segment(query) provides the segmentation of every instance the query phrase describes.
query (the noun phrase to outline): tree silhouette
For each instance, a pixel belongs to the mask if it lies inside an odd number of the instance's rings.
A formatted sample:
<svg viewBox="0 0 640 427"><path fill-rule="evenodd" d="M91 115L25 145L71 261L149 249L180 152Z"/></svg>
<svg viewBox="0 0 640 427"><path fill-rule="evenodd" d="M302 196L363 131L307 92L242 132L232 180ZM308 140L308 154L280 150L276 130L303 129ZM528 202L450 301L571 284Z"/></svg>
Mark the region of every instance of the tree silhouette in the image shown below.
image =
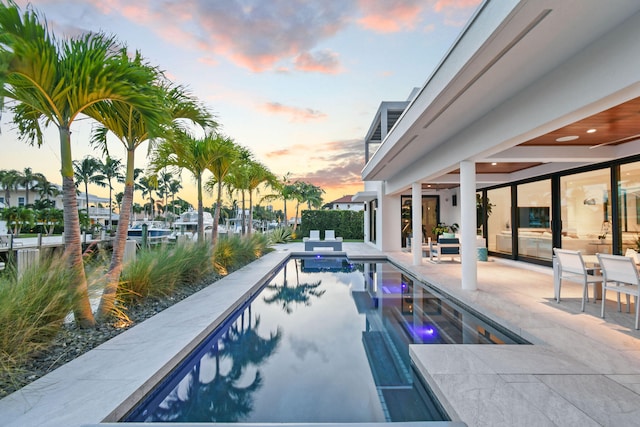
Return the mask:
<svg viewBox="0 0 640 427"><path fill-rule="evenodd" d="M294 305L302 304L308 307L311 303L311 297L320 297L327 291L316 289L322 284L321 280L311 283L299 283L298 265L296 261L296 286L292 287L288 286L287 273L287 265L284 266L284 278L282 286L275 284L266 285L266 289L274 291L273 295L262 298L266 304L281 304L284 311L288 314L292 314Z"/></svg>
<svg viewBox="0 0 640 427"><path fill-rule="evenodd" d="M262 387L263 379L258 369L252 380L246 387L237 387L238 382L246 383L243 374L248 365L260 366L277 348L282 336L280 329L270 334L269 338L260 337L256 331L259 325L259 317L252 324L251 311L249 307L247 327L245 327L245 312L241 316L211 348L206 356L215 361L214 378L208 382L201 382L200 372L204 357L195 364L189 374L186 387L176 387L165 400L146 421L197 422L236 422L245 418L253 409L253 393ZM225 373L221 368L221 361L226 359L231 360L231 368Z"/></svg>

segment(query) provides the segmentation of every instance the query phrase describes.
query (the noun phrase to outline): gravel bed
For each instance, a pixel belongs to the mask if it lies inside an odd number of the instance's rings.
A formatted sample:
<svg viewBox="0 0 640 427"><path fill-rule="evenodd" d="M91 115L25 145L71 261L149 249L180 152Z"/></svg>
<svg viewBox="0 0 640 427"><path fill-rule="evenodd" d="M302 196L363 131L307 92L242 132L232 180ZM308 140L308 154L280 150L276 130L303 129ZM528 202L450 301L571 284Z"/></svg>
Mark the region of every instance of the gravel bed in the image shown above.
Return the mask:
<svg viewBox="0 0 640 427"><path fill-rule="evenodd" d="M185 284L177 288L173 295L163 298L150 298L135 306L128 309L126 313L129 317L131 324L125 327L117 327L112 324L101 324L94 328L81 329L73 323L65 324L47 349L16 369L11 375L3 375L0 379L0 398L8 395L41 377L108 340L198 291L210 285L221 277L215 273L194 284Z"/></svg>

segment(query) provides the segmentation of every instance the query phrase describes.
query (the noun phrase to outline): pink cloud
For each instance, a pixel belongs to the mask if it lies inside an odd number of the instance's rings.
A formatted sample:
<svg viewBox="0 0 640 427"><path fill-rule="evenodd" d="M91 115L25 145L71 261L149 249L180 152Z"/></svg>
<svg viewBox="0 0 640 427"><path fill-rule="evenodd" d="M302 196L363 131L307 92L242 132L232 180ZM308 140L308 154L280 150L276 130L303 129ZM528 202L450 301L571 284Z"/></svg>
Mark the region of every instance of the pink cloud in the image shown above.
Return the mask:
<svg viewBox="0 0 640 427"><path fill-rule="evenodd" d="M311 51L321 41L334 35L348 24L349 4L345 6L344 2L334 1L312 2L283 0L246 2L228 1L222 2L193 1L198 12L194 14L200 31L208 35L208 39L203 39L203 48L224 56L237 65L244 67L256 72L282 68L284 63L295 60L301 53ZM316 57L316 66L297 69L326 72L328 55Z"/></svg>
<svg viewBox="0 0 640 427"><path fill-rule="evenodd" d="M444 21L446 25L458 27L464 26L468 20L468 16L467 9L477 7L481 0L436 0L433 9L439 13L443 13L445 17Z"/></svg>
<svg viewBox="0 0 640 427"><path fill-rule="evenodd" d="M312 170L306 173L296 173L291 176L292 181L299 180L311 183L322 188L328 192L338 192L346 194L355 191L362 187L361 172L364 165L363 146L363 140L346 140L332 141L320 144L314 147L315 151L307 155L308 159L315 165L320 165L317 170ZM309 153L309 146L304 144L296 144L286 148L269 152L266 157L273 159L282 158L289 156L297 158L301 152Z"/></svg>
<svg viewBox="0 0 640 427"><path fill-rule="evenodd" d="M303 144L295 144L283 149L272 151L265 155L269 158L276 158L285 157L293 155L297 155L301 152L299 151L308 149L308 146Z"/></svg>
<svg viewBox="0 0 640 427"><path fill-rule="evenodd" d="M482 0L437 0L433 7L436 12L441 12L447 9L463 9L476 7L480 2Z"/></svg>
<svg viewBox="0 0 640 427"><path fill-rule="evenodd" d="M315 54L315 55L308 52L301 53L295 60L295 66L297 70L316 72L328 74L335 74L340 71L340 67L337 53L336 53L325 50Z"/></svg>
<svg viewBox="0 0 640 427"><path fill-rule="evenodd" d="M214 59L210 57L201 57L196 60L200 63L210 66L215 66L219 64L219 62Z"/></svg>
<svg viewBox="0 0 640 427"><path fill-rule="evenodd" d="M388 33L414 29L421 18L421 14L425 6L424 1L418 0L398 0L394 1L382 0L359 0L359 6L363 15L358 21L363 27L377 32Z"/></svg>
<svg viewBox="0 0 640 427"><path fill-rule="evenodd" d="M303 108L288 106L275 102L270 102L263 105L262 107L265 111L276 114L284 114L289 115L292 121L304 121L322 119L326 118L326 114L319 111L308 108Z"/></svg>

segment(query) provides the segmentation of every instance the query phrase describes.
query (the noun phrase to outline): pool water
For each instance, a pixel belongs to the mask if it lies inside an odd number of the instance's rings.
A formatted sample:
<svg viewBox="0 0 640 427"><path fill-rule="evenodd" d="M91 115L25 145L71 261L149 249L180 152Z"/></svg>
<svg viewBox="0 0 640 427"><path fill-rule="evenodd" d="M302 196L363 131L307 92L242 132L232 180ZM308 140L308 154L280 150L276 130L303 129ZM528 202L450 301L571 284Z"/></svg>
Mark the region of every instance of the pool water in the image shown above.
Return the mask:
<svg viewBox="0 0 640 427"><path fill-rule="evenodd" d="M464 309L452 301L435 294L433 289L412 279L389 263L369 262L354 264L345 259L326 257L290 259L264 288L211 336L143 402L124 421L168 422L328 423L349 422L426 421L448 420L447 416L418 378L410 362L408 345L420 343L465 343L481 344L524 343L516 337Z"/></svg>

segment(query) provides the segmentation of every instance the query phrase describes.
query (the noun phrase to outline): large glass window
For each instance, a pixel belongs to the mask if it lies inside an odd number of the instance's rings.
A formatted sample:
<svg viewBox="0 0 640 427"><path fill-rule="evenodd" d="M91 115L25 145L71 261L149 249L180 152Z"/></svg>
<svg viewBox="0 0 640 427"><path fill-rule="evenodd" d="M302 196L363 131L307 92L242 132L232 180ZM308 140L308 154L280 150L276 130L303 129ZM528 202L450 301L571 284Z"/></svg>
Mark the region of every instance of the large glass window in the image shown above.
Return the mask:
<svg viewBox="0 0 640 427"><path fill-rule="evenodd" d="M422 223L418 229L419 236L422 242L426 242L429 237L436 238L432 230L438 223L438 196L422 196ZM401 229L402 247L410 247L409 240L413 235L412 214L412 196L401 196Z"/></svg>
<svg viewBox="0 0 640 427"><path fill-rule="evenodd" d="M518 255L521 256L543 260L552 260L551 205L551 180L545 180L517 185L517 197L518 203L516 215L518 220Z"/></svg>
<svg viewBox="0 0 640 427"><path fill-rule="evenodd" d="M512 254L512 239L511 208L512 204L510 187L503 187L487 191L487 195L488 209L487 207L488 223L487 231L488 243L488 250L494 252L506 254ZM478 226L482 225L479 222Z"/></svg>
<svg viewBox="0 0 640 427"><path fill-rule="evenodd" d="M564 249L579 250L584 254L594 254L600 252L611 253L612 244L611 233L611 206L610 169L608 168L564 176L560 178L562 230L561 244Z"/></svg>
<svg viewBox="0 0 640 427"><path fill-rule="evenodd" d="M622 255L629 248L636 250L640 250L640 162L621 165L620 170L619 195L619 207L620 226L622 241Z"/></svg>

